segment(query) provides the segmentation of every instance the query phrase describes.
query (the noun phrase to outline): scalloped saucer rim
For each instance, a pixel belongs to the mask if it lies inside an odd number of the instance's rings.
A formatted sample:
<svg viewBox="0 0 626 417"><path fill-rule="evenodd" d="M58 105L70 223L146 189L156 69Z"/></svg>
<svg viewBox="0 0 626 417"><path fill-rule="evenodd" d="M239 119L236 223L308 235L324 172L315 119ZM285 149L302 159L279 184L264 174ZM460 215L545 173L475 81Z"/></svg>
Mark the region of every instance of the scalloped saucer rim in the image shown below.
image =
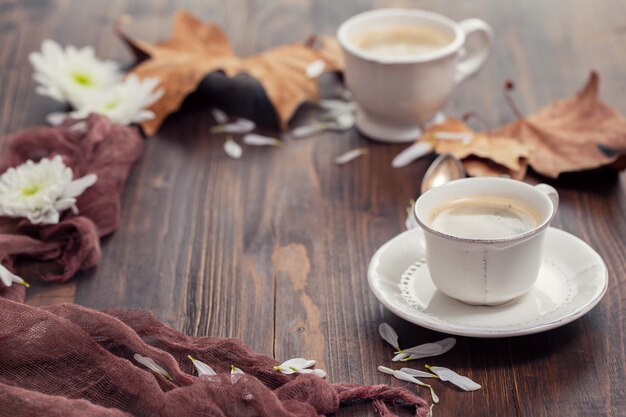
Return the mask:
<svg viewBox="0 0 626 417"><path fill-rule="evenodd" d="M470 337L493 338L516 336L538 333L559 327L575 320L587 313L601 300L608 287L608 270L602 258L586 242L571 234L551 226L547 232L544 247L544 257L537 281L529 292L516 299L498 306L472 306L447 297L437 290L430 278L425 258L422 230L417 228L406 231L394 237L380 247L371 259L368 271L368 280L370 287L379 301L395 314L404 319L420 326L445 333Z"/></svg>

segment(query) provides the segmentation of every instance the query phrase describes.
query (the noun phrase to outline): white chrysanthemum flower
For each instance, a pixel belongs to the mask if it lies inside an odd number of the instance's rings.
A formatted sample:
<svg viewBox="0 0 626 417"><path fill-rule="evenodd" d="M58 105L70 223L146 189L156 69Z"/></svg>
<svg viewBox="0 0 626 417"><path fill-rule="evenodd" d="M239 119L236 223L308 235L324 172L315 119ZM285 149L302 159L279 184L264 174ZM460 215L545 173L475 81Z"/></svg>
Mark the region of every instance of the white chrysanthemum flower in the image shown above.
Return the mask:
<svg viewBox="0 0 626 417"><path fill-rule="evenodd" d="M69 102L74 106L86 96L98 92L106 91L121 79L121 75L118 64L113 61L105 61L97 58L92 47L86 47L79 49L73 46L62 47L54 41L48 39L43 41L41 51L30 53L29 59L35 71L33 77L39 85L36 90L39 94L47 96L61 102Z"/></svg>
<svg viewBox="0 0 626 417"><path fill-rule="evenodd" d="M68 116L77 119L84 119L91 113L97 113L107 116L113 123L127 125L140 122L154 118L154 113L146 109L163 95L163 89L156 89L160 81L156 78L150 78L140 79L132 73L124 81L113 86L106 91L95 94L87 94L78 102L74 104L76 110L69 113L53 113L48 116L48 122L53 125L61 124Z"/></svg>
<svg viewBox="0 0 626 417"><path fill-rule="evenodd" d="M0 264L0 280L5 286L10 287L14 282L18 284L22 285L29 288L29 284L25 282L22 278L10 272L7 268Z"/></svg>
<svg viewBox="0 0 626 417"><path fill-rule="evenodd" d="M61 212L71 208L77 214L76 200L85 190L96 182L97 178L95 174L87 175L79 179L72 180L73 176L72 170L63 163L61 157L57 155L51 159L45 158L36 163L30 160L15 168L10 168L0 176L0 216L28 218L34 224L58 224Z"/></svg>

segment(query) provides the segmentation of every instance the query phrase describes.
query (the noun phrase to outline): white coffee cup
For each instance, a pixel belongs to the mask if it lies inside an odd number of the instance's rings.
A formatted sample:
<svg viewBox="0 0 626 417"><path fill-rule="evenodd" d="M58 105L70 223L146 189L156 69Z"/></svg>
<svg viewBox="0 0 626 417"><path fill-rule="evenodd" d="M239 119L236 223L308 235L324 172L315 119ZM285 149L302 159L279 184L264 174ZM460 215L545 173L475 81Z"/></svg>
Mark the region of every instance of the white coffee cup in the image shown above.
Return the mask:
<svg viewBox="0 0 626 417"><path fill-rule="evenodd" d="M419 225L424 230L427 264L433 283L442 293L466 303L480 305L491 305L503 303L520 296L530 289L536 280L542 260L542 250L545 233L558 208L558 194L554 188L545 184L533 186L517 180L498 178L467 178L450 182L430 190L419 197L414 208L414 214ZM541 221L537 226L526 232L505 238L489 239L478 239L457 237L434 229L429 223L431 214L439 207L455 200L476 198L485 196L498 197L523 203L537 213Z"/></svg>
<svg viewBox="0 0 626 417"><path fill-rule="evenodd" d="M372 139L388 142L408 142L416 140L421 132L420 127L435 117L451 95L455 86L469 78L481 69L490 55L493 42L493 31L487 23L478 19L469 19L457 22L436 13L412 9L380 9L359 14L347 20L339 27L337 36L345 57L345 73L347 84L353 95L358 106L356 122L360 131ZM450 43L427 54L416 56L381 57L360 48L354 43L355 37L370 30L391 27L399 25L420 27L439 31L451 39ZM474 50L466 52L464 46L468 37L476 37L478 45Z"/></svg>

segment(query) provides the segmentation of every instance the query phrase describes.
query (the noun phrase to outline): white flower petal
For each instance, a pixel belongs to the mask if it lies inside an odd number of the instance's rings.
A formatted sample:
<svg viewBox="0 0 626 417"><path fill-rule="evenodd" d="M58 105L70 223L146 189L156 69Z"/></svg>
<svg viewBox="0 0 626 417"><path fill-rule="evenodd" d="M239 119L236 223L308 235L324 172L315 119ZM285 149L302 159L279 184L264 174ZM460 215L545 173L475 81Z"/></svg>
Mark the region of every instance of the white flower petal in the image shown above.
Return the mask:
<svg viewBox="0 0 626 417"><path fill-rule="evenodd" d="M379 326L378 330L381 337L388 343L393 347L398 350L400 349L398 342L398 335L396 331L386 322L382 322Z"/></svg>
<svg viewBox="0 0 626 417"><path fill-rule="evenodd" d="M435 343L440 345L443 349L443 350L442 354L450 350L454 347L456 343L456 339L452 337L449 337L436 342Z"/></svg>
<svg viewBox="0 0 626 417"><path fill-rule="evenodd" d="M429 411L426 416L427 417L433 417L433 410L432 412L434 405L434 403L430 405Z"/></svg>
<svg viewBox="0 0 626 417"><path fill-rule="evenodd" d="M309 368L315 365L316 361L314 360L309 360L302 358L294 358L286 361L279 365L280 368L295 368L296 370L300 369Z"/></svg>
<svg viewBox="0 0 626 417"><path fill-rule="evenodd" d="M243 151L240 145L235 142L232 138L228 138L224 143L224 150L228 156L232 158L233 159L240 159L242 156Z"/></svg>
<svg viewBox="0 0 626 417"><path fill-rule="evenodd" d="M312 374L322 378L325 378L327 374L326 373L324 370L320 369L301 369L296 372L303 374Z"/></svg>
<svg viewBox="0 0 626 417"><path fill-rule="evenodd" d="M95 184L98 178L96 174L89 174L85 176L78 179L74 180L67 185L62 197L72 197L74 198L79 196L88 188Z"/></svg>
<svg viewBox="0 0 626 417"><path fill-rule="evenodd" d="M430 153L433 149L433 145L426 141L421 141L413 144L399 153L392 161L392 168L401 168L406 166L410 164L414 161Z"/></svg>
<svg viewBox="0 0 626 417"><path fill-rule="evenodd" d="M229 119L228 115L223 111L221 109L213 108L211 111L212 115L215 120L219 125L223 125L228 123Z"/></svg>
<svg viewBox="0 0 626 417"><path fill-rule="evenodd" d="M339 165L342 165L347 163L359 157L368 153L368 152L367 148L356 148L341 155L336 158L335 158L334 162Z"/></svg>
<svg viewBox="0 0 626 417"><path fill-rule="evenodd" d="M417 221L413 212L414 207L415 203L415 200L410 200L410 204L407 208L407 217L405 221L405 228L408 230L418 227L419 225Z"/></svg>
<svg viewBox="0 0 626 417"><path fill-rule="evenodd" d="M338 130L348 130L354 126L356 120L354 114L350 113L342 113L335 118L334 123L330 123L328 127L329 129Z"/></svg>
<svg viewBox="0 0 626 417"><path fill-rule="evenodd" d="M188 355L188 357L191 361L197 371L199 376L210 376L218 374L208 365L201 361L194 358L190 355Z"/></svg>
<svg viewBox="0 0 626 417"><path fill-rule="evenodd" d="M261 135L252 133L248 133L243 136L243 141L246 145L259 146L281 146L281 141L275 138Z"/></svg>
<svg viewBox="0 0 626 417"><path fill-rule="evenodd" d="M393 375L398 379L408 382L416 384L430 389L432 399L434 403L439 403L439 398L435 393L431 385L425 383L412 376L405 372L401 371L395 371Z"/></svg>
<svg viewBox="0 0 626 417"><path fill-rule="evenodd" d="M353 101L346 101L334 99L323 99L318 102L320 107L326 110L342 112L351 111L356 111L356 103Z"/></svg>
<svg viewBox="0 0 626 417"><path fill-rule="evenodd" d="M291 135L295 138L301 138L313 135L322 131L326 130L326 124L318 122L307 125L300 126L296 128L291 131Z"/></svg>
<svg viewBox="0 0 626 417"><path fill-rule="evenodd" d="M433 137L438 140L451 141L456 141L461 142L465 144L469 143L473 138L473 134L469 132L445 132L441 131L432 133Z"/></svg>
<svg viewBox="0 0 626 417"><path fill-rule="evenodd" d="M324 72L326 65L323 59L318 59L307 65L305 72L307 77L310 78L315 78L319 76Z"/></svg>
<svg viewBox="0 0 626 417"><path fill-rule="evenodd" d="M22 285L29 288L29 284L27 283L21 278L11 272L5 267L0 263L0 280L5 286L10 287L14 283Z"/></svg>
<svg viewBox="0 0 626 417"><path fill-rule="evenodd" d="M395 371L393 369L383 366L378 366L377 370L378 369L381 372L386 374L393 375Z"/></svg>
<svg viewBox="0 0 626 417"><path fill-rule="evenodd" d="M401 352L397 354L392 358L392 362L397 362L402 360L408 357L410 355L407 353Z"/></svg>
<svg viewBox="0 0 626 417"><path fill-rule="evenodd" d="M402 368L399 370L417 378L423 377L424 378L437 378L437 375L428 372L410 368Z"/></svg>
<svg viewBox="0 0 626 417"><path fill-rule="evenodd" d="M46 122L52 126L58 126L60 125L70 116L69 113L63 112L52 112L54 113L49 113L46 117Z"/></svg>
<svg viewBox="0 0 626 417"><path fill-rule="evenodd" d="M138 362L154 372L159 374L170 380L172 379L169 373L165 369L160 366L152 359L138 354L134 354L134 359Z"/></svg>
<svg viewBox="0 0 626 417"><path fill-rule="evenodd" d="M416 346L408 349L405 349L401 352L411 354L407 357L402 360L413 360L420 359L428 357L437 356L447 352L456 344L456 339L451 337L432 343L428 343Z"/></svg>
<svg viewBox="0 0 626 417"><path fill-rule="evenodd" d="M233 365L231 365L231 375L244 374L245 374L242 370L238 368Z"/></svg>
<svg viewBox="0 0 626 417"><path fill-rule="evenodd" d="M447 381L452 383L458 387L466 391L474 391L480 389L481 385L475 382L469 378L461 375L447 368L442 367L430 366L426 365L426 367L434 373L443 381Z"/></svg>
<svg viewBox="0 0 626 417"><path fill-rule="evenodd" d="M216 125L211 128L211 133L223 133L242 134L247 133L253 130L256 126L254 122L250 120L242 118L238 118L235 122L227 124Z"/></svg>

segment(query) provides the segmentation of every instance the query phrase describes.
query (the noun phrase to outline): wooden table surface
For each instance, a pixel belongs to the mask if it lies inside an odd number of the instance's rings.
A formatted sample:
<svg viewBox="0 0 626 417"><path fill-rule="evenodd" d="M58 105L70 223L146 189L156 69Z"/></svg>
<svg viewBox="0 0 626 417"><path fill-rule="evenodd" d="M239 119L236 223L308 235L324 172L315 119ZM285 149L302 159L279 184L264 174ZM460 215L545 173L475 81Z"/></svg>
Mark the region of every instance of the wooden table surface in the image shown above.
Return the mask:
<svg viewBox="0 0 626 417"><path fill-rule="evenodd" d="M189 334L241 338L254 349L282 360L298 356L316 359L334 382L406 385L376 371L377 365L390 363L391 349L378 336L377 325L385 320L398 329L405 346L436 340L444 336L401 320L382 307L367 286L366 272L370 258L380 245L403 230L407 202L417 194L428 158L403 169L391 169L390 160L404 147L372 143L355 132L327 133L298 141L286 135L283 148L246 148L242 160L230 160L222 150L223 138L210 135L210 104L218 103L267 123L271 114L255 87L212 76L203 85L204 92L167 121L157 136L147 139L144 155L133 170L124 193L122 227L104 242L100 266L63 285L35 283L28 293L27 303L38 306L70 301L97 309L121 306L149 309L166 323ZM592 68L602 74L601 98L626 115L626 5L622 0L516 1L483 0L460 2L451 0L397 1L356 0L208 1L92 1L70 0L40 1L1 0L0 5L0 135L42 123L47 113L61 109L60 104L36 94L27 57L47 37L65 44L94 45L99 56L131 64L133 60L111 31L113 19L126 13L136 18L129 30L141 39L156 40L168 35L172 11L182 6L223 26L241 55L304 38L311 32L333 34L340 22L359 12L385 6L420 7L445 14L456 20L478 16L493 25L497 38L493 57L478 77L460 87L445 111L457 116L471 109L496 126L514 119L500 91L505 78L516 80L518 105L527 113L580 89ZM530 176L527 181L547 181L559 190L562 203L554 225L585 240L602 255L609 268L609 290L600 304L584 317L561 328L532 336L488 340L459 337L457 347L434 362L472 377L484 387L476 393L463 393L437 382L433 384L442 401L435 411L436 416L626 416L626 175L603 171L566 175L556 181ZM345 166L335 166L334 157L354 147L366 146L371 153ZM342 409L341 416L372 415L369 406ZM314 116L311 109L303 108L294 121L299 124Z"/></svg>

